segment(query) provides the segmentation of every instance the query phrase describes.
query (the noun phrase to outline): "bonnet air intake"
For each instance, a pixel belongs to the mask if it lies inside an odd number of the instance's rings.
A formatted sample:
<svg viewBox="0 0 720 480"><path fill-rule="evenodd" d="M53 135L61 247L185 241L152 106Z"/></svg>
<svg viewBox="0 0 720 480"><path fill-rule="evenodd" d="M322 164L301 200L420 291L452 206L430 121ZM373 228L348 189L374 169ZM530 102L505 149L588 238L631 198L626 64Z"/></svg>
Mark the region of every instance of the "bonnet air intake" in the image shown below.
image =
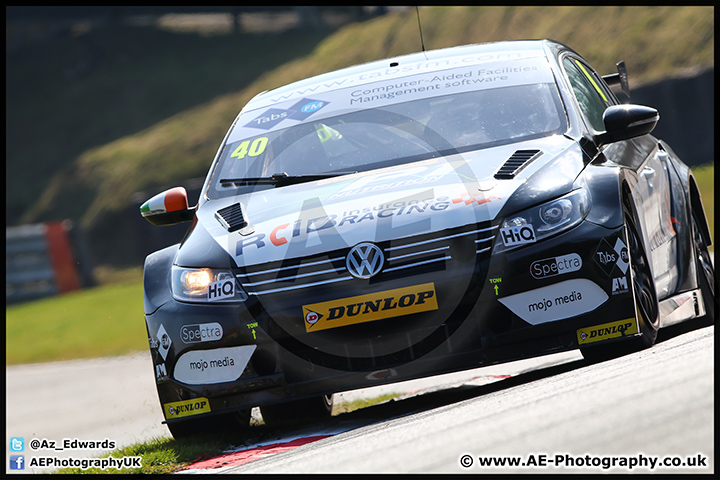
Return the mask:
<svg viewBox="0 0 720 480"><path fill-rule="evenodd" d="M494 176L497 179L512 179L529 163L539 157L543 153L539 150L534 149L532 150L518 150L512 154Z"/></svg>
<svg viewBox="0 0 720 480"><path fill-rule="evenodd" d="M248 224L243 213L243 207L241 203L237 203L218 210L215 214L215 218L230 232L234 232L247 226Z"/></svg>

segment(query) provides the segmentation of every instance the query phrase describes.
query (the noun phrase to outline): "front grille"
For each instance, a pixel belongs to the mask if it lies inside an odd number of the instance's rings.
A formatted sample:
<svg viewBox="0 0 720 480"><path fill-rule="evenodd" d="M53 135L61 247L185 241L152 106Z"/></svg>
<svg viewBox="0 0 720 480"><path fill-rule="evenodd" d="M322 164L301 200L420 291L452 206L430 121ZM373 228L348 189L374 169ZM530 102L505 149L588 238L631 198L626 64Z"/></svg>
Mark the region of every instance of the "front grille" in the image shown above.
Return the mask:
<svg viewBox="0 0 720 480"><path fill-rule="evenodd" d="M480 256L489 258L492 245L498 227L486 222L482 224L477 224L379 243L378 244L385 254L386 262L381 272L368 281L375 282L443 270L447 261L454 259L466 261L475 259ZM308 288L334 284L349 281L354 279L347 270L345 263L349 249L345 248L324 254L245 267L238 272L236 276L248 295L258 296L289 291L301 291Z"/></svg>

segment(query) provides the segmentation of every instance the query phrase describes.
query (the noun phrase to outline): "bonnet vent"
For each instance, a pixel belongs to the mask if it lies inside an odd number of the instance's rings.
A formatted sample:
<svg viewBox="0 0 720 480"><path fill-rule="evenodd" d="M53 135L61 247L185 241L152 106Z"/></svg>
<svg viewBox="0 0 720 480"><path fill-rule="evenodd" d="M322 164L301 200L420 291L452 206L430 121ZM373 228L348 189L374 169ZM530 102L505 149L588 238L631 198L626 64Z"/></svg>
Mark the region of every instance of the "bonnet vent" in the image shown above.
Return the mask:
<svg viewBox="0 0 720 480"><path fill-rule="evenodd" d="M246 227L248 223L245 219L243 212L243 207L241 203L237 203L219 210L215 213L215 217L230 233Z"/></svg>
<svg viewBox="0 0 720 480"><path fill-rule="evenodd" d="M519 171L532 161L539 157L543 153L539 150L532 149L534 150L518 150L510 156L508 160L504 164L497 172L494 177L497 179L511 179L515 177Z"/></svg>

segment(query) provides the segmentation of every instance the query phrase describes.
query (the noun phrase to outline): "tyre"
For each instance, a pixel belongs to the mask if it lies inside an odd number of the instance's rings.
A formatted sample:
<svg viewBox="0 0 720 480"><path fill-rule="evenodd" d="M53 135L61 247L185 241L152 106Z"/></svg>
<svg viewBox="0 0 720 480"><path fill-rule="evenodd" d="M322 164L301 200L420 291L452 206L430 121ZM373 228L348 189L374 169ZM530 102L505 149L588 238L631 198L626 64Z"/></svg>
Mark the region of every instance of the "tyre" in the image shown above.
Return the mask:
<svg viewBox="0 0 720 480"><path fill-rule="evenodd" d="M269 405L260 407L263 419L266 425L273 426L285 424L297 424L326 419L331 416L333 404L333 394L317 397L278 404Z"/></svg>
<svg viewBox="0 0 720 480"><path fill-rule="evenodd" d="M589 346L580 349L584 358L589 361L600 361L651 347L657 339L660 322L659 317L659 305L653 277L647 255L637 225L630 198L626 195L623 202L623 211L626 228L631 278L636 314L639 321L640 335L624 341L613 342L606 345Z"/></svg>
<svg viewBox="0 0 720 480"><path fill-rule="evenodd" d="M636 217L632 212L629 199L625 196L624 212L628 241L633 292L640 329L640 337L631 341L637 349L650 348L656 341L659 328L659 304L650 265L637 226Z"/></svg>
<svg viewBox="0 0 720 480"><path fill-rule="evenodd" d="M230 413L201 419L190 419L178 422L168 423L167 426L173 437L178 440L203 435L215 435L232 434L240 432L249 427L251 410L242 410L244 411Z"/></svg>
<svg viewBox="0 0 720 480"><path fill-rule="evenodd" d="M702 293L706 313L707 314L698 321L703 326L708 326L714 324L715 314L717 307L717 300L715 288L715 279L714 266L708 250L706 242L702 235L698 226L699 222L697 215L703 210L693 209L692 217L693 225L694 247L698 280L698 285Z"/></svg>

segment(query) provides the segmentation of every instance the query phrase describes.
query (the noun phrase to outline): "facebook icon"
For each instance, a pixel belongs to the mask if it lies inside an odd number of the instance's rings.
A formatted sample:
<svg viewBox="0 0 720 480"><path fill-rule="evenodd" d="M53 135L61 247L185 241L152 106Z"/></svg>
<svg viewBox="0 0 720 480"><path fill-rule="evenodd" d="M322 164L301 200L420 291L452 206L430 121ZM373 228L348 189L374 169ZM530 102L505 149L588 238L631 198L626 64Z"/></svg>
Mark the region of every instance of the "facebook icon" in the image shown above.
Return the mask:
<svg viewBox="0 0 720 480"><path fill-rule="evenodd" d="M24 470L24 455L10 455L10 469L13 470Z"/></svg>

